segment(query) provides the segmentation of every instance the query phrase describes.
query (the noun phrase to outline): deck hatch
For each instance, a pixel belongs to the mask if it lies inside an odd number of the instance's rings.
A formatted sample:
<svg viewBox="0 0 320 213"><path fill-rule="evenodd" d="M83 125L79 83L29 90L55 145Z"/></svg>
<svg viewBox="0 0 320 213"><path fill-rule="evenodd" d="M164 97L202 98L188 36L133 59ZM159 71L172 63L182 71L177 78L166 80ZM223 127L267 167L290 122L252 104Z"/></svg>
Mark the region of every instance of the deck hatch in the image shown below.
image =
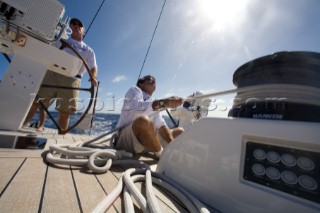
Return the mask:
<svg viewBox="0 0 320 213"><path fill-rule="evenodd" d="M0 148L19 149L30 149L37 150L42 149L45 147L47 140L46 138L36 137L26 136L6 135L0 135Z"/></svg>

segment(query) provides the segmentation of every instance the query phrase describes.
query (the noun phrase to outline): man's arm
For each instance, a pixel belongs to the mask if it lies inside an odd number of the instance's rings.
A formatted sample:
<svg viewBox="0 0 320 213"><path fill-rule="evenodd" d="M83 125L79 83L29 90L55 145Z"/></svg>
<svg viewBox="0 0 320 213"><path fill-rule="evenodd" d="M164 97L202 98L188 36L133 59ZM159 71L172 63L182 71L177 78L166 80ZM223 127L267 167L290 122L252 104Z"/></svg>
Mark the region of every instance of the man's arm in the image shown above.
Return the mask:
<svg viewBox="0 0 320 213"><path fill-rule="evenodd" d="M90 70L92 74L92 78L93 79L89 79L89 82L91 80L92 84L95 86L99 85L98 84L97 76L98 72L97 68L95 67Z"/></svg>
<svg viewBox="0 0 320 213"><path fill-rule="evenodd" d="M168 108L174 108L182 105L183 99L175 96L165 99L162 99L153 101L152 106L153 110L162 110Z"/></svg>

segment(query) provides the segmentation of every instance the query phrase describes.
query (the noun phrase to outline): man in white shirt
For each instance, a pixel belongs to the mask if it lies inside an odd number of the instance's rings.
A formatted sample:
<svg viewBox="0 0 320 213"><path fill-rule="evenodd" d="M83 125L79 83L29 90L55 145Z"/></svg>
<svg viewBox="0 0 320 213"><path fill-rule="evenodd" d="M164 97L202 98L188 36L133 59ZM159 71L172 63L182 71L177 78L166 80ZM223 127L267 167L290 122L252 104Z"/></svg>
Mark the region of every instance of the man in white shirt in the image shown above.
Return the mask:
<svg viewBox="0 0 320 213"><path fill-rule="evenodd" d="M146 152L154 152L159 159L164 146L172 141L176 137L182 133L183 129L178 127L170 130L166 124L160 113L160 110L177 107L181 105L184 99L177 97L171 97L166 99L154 100L150 99L156 88L156 81L154 77L150 75L147 75L137 81L136 86L131 87L126 93L120 117L116 128L120 128L115 144L115 149L122 149L135 154Z"/></svg>
<svg viewBox="0 0 320 213"><path fill-rule="evenodd" d="M40 106L37 100L40 100L47 109L51 105L52 101L57 100L56 107L59 113L58 123L62 130L68 129L70 118L70 114L76 113L77 107L77 100L79 96L79 90L70 90L55 88L49 88L41 87L35 100L27 116L23 126L27 126L28 122L32 119L36 111ZM93 85L95 86L99 83L96 78L98 73L95 54L93 50L85 43L83 41L83 37L85 33L85 29L83 23L77 18L70 19L70 28L72 31L71 37L64 41L72 47L81 55L88 65L93 77L91 80ZM65 76L55 72L48 70L42 84L56 86L79 88L81 83L81 79L86 70L85 66L83 64L77 75L73 77ZM44 122L46 118L46 112L42 109L40 109L40 123L37 131L43 132L44 128ZM63 45L63 43L59 41L52 45L72 55L77 56L71 49Z"/></svg>

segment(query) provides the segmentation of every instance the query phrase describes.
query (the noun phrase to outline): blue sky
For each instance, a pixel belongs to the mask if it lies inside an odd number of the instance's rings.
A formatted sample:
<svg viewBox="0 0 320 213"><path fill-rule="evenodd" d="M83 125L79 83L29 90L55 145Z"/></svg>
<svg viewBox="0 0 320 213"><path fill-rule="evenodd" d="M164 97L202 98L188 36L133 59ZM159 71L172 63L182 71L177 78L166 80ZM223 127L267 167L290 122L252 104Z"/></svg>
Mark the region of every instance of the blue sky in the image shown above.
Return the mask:
<svg viewBox="0 0 320 213"><path fill-rule="evenodd" d="M186 97L196 91L207 93L233 89L232 77L235 70L243 64L258 57L281 51L311 51L320 52L320 1L315 0L167 0L147 59L141 75L152 74L157 78L157 90L154 94L154 98L161 98L173 95ZM106 0L85 38L85 42L95 50L99 69L99 80L101 84L99 94L101 100L97 108L103 108L102 112L110 113L119 112L122 104L121 100L128 88L136 82L164 1L160 0ZM77 17L83 20L84 25L88 27L102 1L103 0L60 0L65 6L65 16ZM216 97L215 104L218 104L218 109L211 112L212 116L223 114L223 110L231 108L233 96ZM88 87L86 77L82 82L82 87ZM115 109L113 105L113 96L115 101ZM80 97L87 98L83 93Z"/></svg>

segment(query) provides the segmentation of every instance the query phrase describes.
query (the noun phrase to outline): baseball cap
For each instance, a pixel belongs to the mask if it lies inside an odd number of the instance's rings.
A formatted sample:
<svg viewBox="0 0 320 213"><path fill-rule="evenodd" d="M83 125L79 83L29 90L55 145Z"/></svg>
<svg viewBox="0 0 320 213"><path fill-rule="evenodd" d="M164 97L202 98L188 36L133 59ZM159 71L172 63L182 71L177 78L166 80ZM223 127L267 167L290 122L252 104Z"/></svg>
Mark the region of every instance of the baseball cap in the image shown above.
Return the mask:
<svg viewBox="0 0 320 213"><path fill-rule="evenodd" d="M83 23L81 22L82 21L77 18L73 18L70 20L70 24L75 23L73 22L78 22L82 28L83 27L84 27Z"/></svg>
<svg viewBox="0 0 320 213"><path fill-rule="evenodd" d="M137 84L137 87L140 83L144 83L145 80L153 80L155 83L156 80L154 76L150 75L147 75L143 77L138 79L136 86Z"/></svg>

